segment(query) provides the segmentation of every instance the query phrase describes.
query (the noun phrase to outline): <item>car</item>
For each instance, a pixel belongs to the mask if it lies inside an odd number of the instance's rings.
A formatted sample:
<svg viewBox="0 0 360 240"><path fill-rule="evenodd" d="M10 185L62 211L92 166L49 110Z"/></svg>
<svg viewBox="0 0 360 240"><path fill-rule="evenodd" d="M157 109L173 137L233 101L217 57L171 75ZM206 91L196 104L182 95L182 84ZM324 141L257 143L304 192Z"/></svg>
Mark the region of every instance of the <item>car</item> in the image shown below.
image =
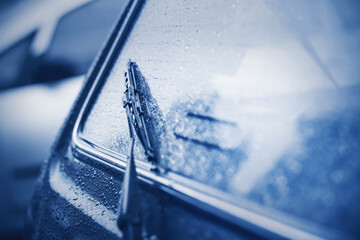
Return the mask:
<svg viewBox="0 0 360 240"><path fill-rule="evenodd" d="M55 143L50 156L42 170L28 214L28 237L34 239L355 239L360 235L358 199L360 195L359 180L360 173L359 75L358 63L360 58L358 4L348 1L341 7L334 1L291 2L279 1L172 1L130 0L114 27L107 43L94 62L83 87Z"/></svg>
<svg viewBox="0 0 360 240"><path fill-rule="evenodd" d="M28 1L23 0L19 1L1 1L0 34L0 91L16 87L37 83L58 81L63 79L85 74L94 58L101 47L117 16L123 9L124 5L123 1L106 0L102 1L84 0L53 2L55 1Z"/></svg>
<svg viewBox="0 0 360 240"><path fill-rule="evenodd" d="M24 233L24 223L27 207L31 199L36 179L40 174L41 165L50 153L51 146L82 85L87 70L105 40L110 29L118 14L122 11L124 6L122 1L105 0L99 1L0 1L0 161L1 165L0 172L0 239L17 239L22 237Z"/></svg>

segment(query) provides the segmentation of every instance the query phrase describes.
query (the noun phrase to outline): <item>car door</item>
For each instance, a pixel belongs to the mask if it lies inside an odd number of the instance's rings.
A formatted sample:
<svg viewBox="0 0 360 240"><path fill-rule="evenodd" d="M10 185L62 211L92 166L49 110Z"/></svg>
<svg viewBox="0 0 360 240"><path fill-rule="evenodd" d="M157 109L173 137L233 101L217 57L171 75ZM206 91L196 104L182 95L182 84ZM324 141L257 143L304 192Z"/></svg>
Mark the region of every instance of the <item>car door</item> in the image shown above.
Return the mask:
<svg viewBox="0 0 360 240"><path fill-rule="evenodd" d="M356 200L360 193L359 188L353 185L359 177L359 146L356 140L359 136L358 118L359 108L358 82L355 77L358 70L354 64L345 64L349 59L356 61L360 55L355 41L357 28L347 28L341 25L342 16L330 2L290 3L279 1L243 1L205 1L199 2L185 1L174 3L155 1L131 1L115 27L105 47L97 59L60 135L54 146L52 155L43 171L31 208L32 234L37 238L121 238L125 233L119 229L123 194L130 186L124 173L129 165L129 155L134 155L137 177L130 180L139 187L129 200L136 212L131 220L143 239L254 239L258 238L333 239L351 238L358 235L358 208ZM123 99L130 71L137 84L135 91L139 96L139 102L130 114L124 109L130 102ZM143 129L131 122L136 114L144 116ZM135 145L132 151L129 126L133 126L136 133ZM138 133L145 128L149 144L145 144ZM336 47L344 54L335 54L330 50Z"/></svg>

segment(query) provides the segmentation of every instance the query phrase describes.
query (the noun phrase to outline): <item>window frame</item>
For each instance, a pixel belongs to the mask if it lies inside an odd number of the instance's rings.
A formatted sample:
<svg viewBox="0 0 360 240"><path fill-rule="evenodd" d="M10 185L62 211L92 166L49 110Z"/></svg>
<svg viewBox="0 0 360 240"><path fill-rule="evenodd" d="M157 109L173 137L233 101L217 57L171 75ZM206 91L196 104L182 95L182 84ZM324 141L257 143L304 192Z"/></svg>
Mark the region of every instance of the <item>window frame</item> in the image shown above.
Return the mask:
<svg viewBox="0 0 360 240"><path fill-rule="evenodd" d="M155 186L164 192L190 205L238 227L254 233L260 236L273 239L285 238L308 239L337 238L341 239L341 234L317 225L305 220L299 219L293 216L282 213L276 210L270 210L263 206L256 205L248 200L242 199L238 200L233 196L228 193L178 174L161 168L157 171L153 171L154 165L139 160L135 160L138 179L143 183L151 186ZM71 143L71 153L74 158L110 174L115 171L124 174L127 162L127 156L94 144L81 137L81 133L84 128L84 125L95 101L106 81L107 77L119 55L133 26L136 24L136 20L146 2L145 0L130 0L121 17L118 24L119 28L115 27L111 36L115 35L115 38L109 38L107 44L110 48L105 48L101 54L105 55L105 60L97 59L88 75L88 78L94 77L95 78L78 115L72 132Z"/></svg>

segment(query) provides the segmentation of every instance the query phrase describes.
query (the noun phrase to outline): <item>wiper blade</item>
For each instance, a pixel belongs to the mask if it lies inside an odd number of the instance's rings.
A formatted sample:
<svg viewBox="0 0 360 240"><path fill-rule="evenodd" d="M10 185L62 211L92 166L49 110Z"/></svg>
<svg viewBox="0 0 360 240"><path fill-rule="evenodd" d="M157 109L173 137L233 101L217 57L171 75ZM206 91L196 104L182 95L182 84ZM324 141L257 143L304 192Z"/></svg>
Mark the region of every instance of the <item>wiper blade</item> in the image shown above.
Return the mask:
<svg viewBox="0 0 360 240"><path fill-rule="evenodd" d="M132 129L135 131L145 151L145 155L147 156L148 160L152 162L155 161L155 157L153 147L153 145L150 140L144 117L144 111L149 111L147 105L146 99L143 99L145 107L147 108L143 109L140 99L139 90L137 87L137 82L135 70L135 66L136 66L134 62L129 61L125 75L125 86L126 88L124 94L123 105L126 110L129 126L131 128L130 132L130 136L133 137ZM149 115L149 113L146 114Z"/></svg>
<svg viewBox="0 0 360 240"><path fill-rule="evenodd" d="M124 93L123 105L126 110L127 117L131 142L130 142L128 162L126 167L120 200L120 214L118 220L118 224L123 233L123 239L127 240L140 239L146 239L147 234L145 228L142 227L140 208L141 202L138 186L136 168L134 158L134 152L135 136L137 135L145 150L145 154L149 161L155 161L154 153L145 122L143 109L141 104L135 71L135 63L130 61L129 61L125 75L125 85L126 89ZM145 106L148 106L145 99L143 99ZM149 111L147 107L144 110ZM148 112L145 115L149 116Z"/></svg>

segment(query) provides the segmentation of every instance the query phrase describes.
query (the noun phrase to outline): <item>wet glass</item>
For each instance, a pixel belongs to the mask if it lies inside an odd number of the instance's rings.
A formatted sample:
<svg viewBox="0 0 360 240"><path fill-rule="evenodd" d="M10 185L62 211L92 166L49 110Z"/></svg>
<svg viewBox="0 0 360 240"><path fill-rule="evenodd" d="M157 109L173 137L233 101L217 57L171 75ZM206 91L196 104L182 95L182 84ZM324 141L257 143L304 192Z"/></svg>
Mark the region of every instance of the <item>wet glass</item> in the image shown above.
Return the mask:
<svg viewBox="0 0 360 240"><path fill-rule="evenodd" d="M225 191L237 198L245 198L271 208L345 232L360 234L360 208L356 201L360 196L360 189L357 185L360 177L360 122L359 79L360 69L357 65L360 59L360 26L358 16L349 12L359 5L350 1L343 1L348 7L338 8L334 1L308 1L304 2L239 0L241 1L184 1L172 4L158 1L147 1L107 80L90 112L81 134L86 140L121 154L127 155L129 140L126 115L122 105L124 86L124 74L129 59L137 63L137 75L146 83L143 92L149 100L149 110L152 116L147 120L155 126L151 133L156 142L159 165L174 172ZM138 142L135 152L138 160L146 161L142 147Z"/></svg>

